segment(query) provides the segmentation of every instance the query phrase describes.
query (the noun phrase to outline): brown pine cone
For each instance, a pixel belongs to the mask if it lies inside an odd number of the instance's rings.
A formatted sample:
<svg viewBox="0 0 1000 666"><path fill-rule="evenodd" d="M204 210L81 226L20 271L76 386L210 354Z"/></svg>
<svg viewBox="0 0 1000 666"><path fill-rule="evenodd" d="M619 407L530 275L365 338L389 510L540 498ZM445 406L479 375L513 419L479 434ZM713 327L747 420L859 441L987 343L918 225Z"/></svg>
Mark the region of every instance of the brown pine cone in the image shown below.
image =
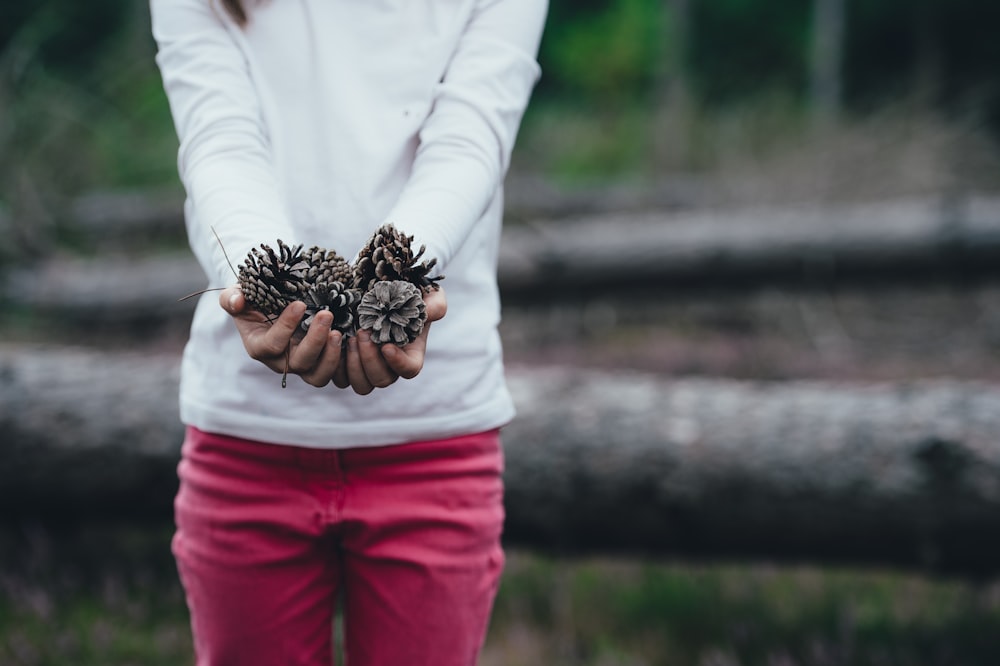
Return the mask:
<svg viewBox="0 0 1000 666"><path fill-rule="evenodd" d="M365 291L370 290L374 282L400 280L409 282L420 288L437 288L437 283L443 276L429 277L429 273L437 263L436 257L426 261L419 261L426 249L423 245L415 254L412 247L413 236L408 236L399 231L390 223L377 229L359 254L354 269L354 286Z"/></svg>
<svg viewBox="0 0 1000 666"><path fill-rule="evenodd" d="M355 289L346 287L343 282L337 281L330 282L320 282L310 287L303 300L306 304L307 308L300 325L303 330L308 330L316 314L324 310L330 311L334 317L332 328L350 336L354 333L356 314L356 306L361 299L360 292Z"/></svg>
<svg viewBox="0 0 1000 666"><path fill-rule="evenodd" d="M302 299L308 289L306 276L309 266L302 256L302 246L289 246L278 239L278 253L266 244L260 244L260 249L254 248L248 254L244 263L239 266L238 282L248 303L253 307L268 316L275 316L281 313L288 304L296 300Z"/></svg>
<svg viewBox="0 0 1000 666"><path fill-rule="evenodd" d="M303 252L303 258L309 265L306 277L307 281L314 284L326 282L339 282L350 287L353 281L353 270L348 261L335 251L314 246Z"/></svg>

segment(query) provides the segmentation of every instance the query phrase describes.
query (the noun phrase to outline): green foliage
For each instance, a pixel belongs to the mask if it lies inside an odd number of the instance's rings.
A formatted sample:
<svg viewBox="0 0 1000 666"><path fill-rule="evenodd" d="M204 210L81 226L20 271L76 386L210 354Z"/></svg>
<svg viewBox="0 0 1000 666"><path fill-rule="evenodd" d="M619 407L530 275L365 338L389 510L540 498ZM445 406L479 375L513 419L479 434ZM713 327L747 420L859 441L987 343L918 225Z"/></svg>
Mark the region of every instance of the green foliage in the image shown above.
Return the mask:
<svg viewBox="0 0 1000 666"><path fill-rule="evenodd" d="M50 2L25 15L19 24L3 24L6 30L0 53L0 208L9 213L12 228L6 250L15 256L39 250L50 243L73 196L88 190L176 183L176 138L154 58L154 48L143 4L98 2L82 16L75 10L60 11L60 3ZM89 32L81 27L92 28L90 37L72 36ZM6 6L7 15L17 12Z"/></svg>
<svg viewBox="0 0 1000 666"><path fill-rule="evenodd" d="M0 52L13 48L29 48L33 53L32 57L48 68L60 72L84 72L99 57L109 41L124 27L131 12L129 0L90 0L86 2L73 2L69 0L44 0L40 2L0 2Z"/></svg>
<svg viewBox="0 0 1000 666"><path fill-rule="evenodd" d="M676 18L666 14L672 3L659 0L585 0L553 0L540 56L544 74L540 89L541 97L564 96L584 104L614 104L646 97L657 77L682 71L693 84L699 101L717 107L777 92L803 97L808 90L814 2L799 0L716 0L690 3L685 53L674 54L668 43ZM977 107L1000 128L1000 83L995 75L1000 61L1000 44L991 31L1000 21L1000 4L976 0L881 0L846 0L846 24L843 73L846 102L861 107L912 92L915 86L933 85L933 101L945 108ZM666 61L673 54L680 62Z"/></svg>
<svg viewBox="0 0 1000 666"><path fill-rule="evenodd" d="M102 37L94 39L94 49L77 54L75 40L58 41L58 47L48 44L50 35L74 34L79 30L71 22L79 19L72 13L37 12L6 43L0 57L0 97L10 100L0 126L0 140L5 141L3 155L18 158L2 160L3 169L57 169L51 181L63 184L64 193L107 184L138 184L163 181L167 164L173 172L175 141L167 104L153 58L155 49L148 33L148 16L133 7L132 11L122 11L117 21L126 27L108 32L97 31Z"/></svg>
<svg viewBox="0 0 1000 666"><path fill-rule="evenodd" d="M804 92L808 74L808 42L811 25L811 2L784 0L714 0L710 2L691 2L691 26L689 64L692 76L702 97L711 102L726 103L776 90Z"/></svg>
<svg viewBox="0 0 1000 666"><path fill-rule="evenodd" d="M649 91L661 69L665 52L663 48L662 31L666 23L663 14L664 3L659 0L616 0L565 21L554 18L549 21L540 57L545 72L550 72L562 95L578 96L589 105L622 106Z"/></svg>

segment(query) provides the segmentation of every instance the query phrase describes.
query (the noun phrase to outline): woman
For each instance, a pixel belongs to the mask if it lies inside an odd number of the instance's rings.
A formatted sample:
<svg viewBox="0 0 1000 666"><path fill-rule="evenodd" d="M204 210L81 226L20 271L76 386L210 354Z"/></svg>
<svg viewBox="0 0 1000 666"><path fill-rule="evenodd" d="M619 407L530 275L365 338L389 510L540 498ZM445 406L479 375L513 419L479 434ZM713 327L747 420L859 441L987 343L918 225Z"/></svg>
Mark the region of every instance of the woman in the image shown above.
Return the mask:
<svg viewBox="0 0 1000 666"><path fill-rule="evenodd" d="M157 57L180 141L178 169L187 193L185 211L190 245L215 288L235 283L227 257L241 258L261 242L318 245L352 257L381 224L391 223L436 257L446 288L425 295L429 325L412 344L376 346L364 330L344 342L327 312L318 314L304 337L293 334L305 305L294 302L272 323L248 306L238 288L199 300L182 364L181 416L188 427L179 472L174 551L190 608L198 665L331 664L331 622L337 597L343 598L346 655L349 666L475 664L503 564L500 428L514 416L503 379L496 266L502 207L502 183L520 120L539 72L535 58L546 12L545 0L273 0L251 4L227 0L151 0ZM275 372L296 374L283 390Z"/></svg>

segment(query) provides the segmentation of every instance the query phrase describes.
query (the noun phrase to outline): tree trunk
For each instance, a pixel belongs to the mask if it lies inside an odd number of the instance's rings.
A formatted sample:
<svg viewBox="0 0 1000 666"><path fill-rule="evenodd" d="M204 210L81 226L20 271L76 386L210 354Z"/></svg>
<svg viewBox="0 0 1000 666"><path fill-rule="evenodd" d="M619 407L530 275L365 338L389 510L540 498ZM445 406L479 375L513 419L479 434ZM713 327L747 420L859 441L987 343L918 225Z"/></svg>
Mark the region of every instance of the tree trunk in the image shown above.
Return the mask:
<svg viewBox="0 0 1000 666"><path fill-rule="evenodd" d="M828 124L835 121L840 111L842 91L842 69L845 15L845 0L813 0L813 22L811 92L813 110L820 124Z"/></svg>
<svg viewBox="0 0 1000 666"><path fill-rule="evenodd" d="M810 382L744 383L725 380L677 380L645 374L514 367L508 375L520 416L505 430L507 543L571 553L625 552L705 559L761 558L924 567L939 571L996 572L1000 553L1000 387L984 384L932 381L899 385L854 385ZM94 516L164 517L169 514L182 429L177 420L177 358L119 355L65 349L9 347L0 349L0 427L5 443L5 463L0 468L0 505L6 518L28 515L68 518Z"/></svg>

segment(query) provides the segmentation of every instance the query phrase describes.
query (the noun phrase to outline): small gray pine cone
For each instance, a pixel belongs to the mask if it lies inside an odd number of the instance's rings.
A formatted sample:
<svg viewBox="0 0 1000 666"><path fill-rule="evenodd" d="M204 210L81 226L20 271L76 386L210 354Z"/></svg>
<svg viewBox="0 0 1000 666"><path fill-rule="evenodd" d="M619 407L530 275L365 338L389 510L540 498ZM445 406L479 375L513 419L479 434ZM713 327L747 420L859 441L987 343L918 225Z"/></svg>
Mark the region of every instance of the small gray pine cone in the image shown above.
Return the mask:
<svg viewBox="0 0 1000 666"><path fill-rule="evenodd" d="M421 289L412 283L404 280L377 280L363 296L357 308L359 328L371 330L372 339L376 344L391 343L401 346L413 341L422 331L426 320L426 307L423 300Z"/></svg>
<svg viewBox="0 0 1000 666"><path fill-rule="evenodd" d="M424 261L419 261L425 251L425 246L421 246L415 255L412 246L414 236L407 236L398 230L391 224L386 224L376 230L359 254L354 267L354 286L365 291L370 290L374 282L400 280L409 282L422 289L437 289L437 284L444 276L428 277L437 262L436 258Z"/></svg>
<svg viewBox="0 0 1000 666"><path fill-rule="evenodd" d="M344 283L339 281L317 283L310 287L302 301L306 302L307 309L299 326L304 330L308 330L316 314L324 310L330 311L334 317L332 328L349 335L354 334L356 306L361 299L360 292L355 289L346 287Z"/></svg>
<svg viewBox="0 0 1000 666"><path fill-rule="evenodd" d="M309 265L302 257L301 246L289 246L279 239L277 253L267 244L260 244L260 249L254 248L248 254L244 263L239 266L238 281L247 302L265 315L272 316L280 314L289 303L303 298L308 289L306 277Z"/></svg>

